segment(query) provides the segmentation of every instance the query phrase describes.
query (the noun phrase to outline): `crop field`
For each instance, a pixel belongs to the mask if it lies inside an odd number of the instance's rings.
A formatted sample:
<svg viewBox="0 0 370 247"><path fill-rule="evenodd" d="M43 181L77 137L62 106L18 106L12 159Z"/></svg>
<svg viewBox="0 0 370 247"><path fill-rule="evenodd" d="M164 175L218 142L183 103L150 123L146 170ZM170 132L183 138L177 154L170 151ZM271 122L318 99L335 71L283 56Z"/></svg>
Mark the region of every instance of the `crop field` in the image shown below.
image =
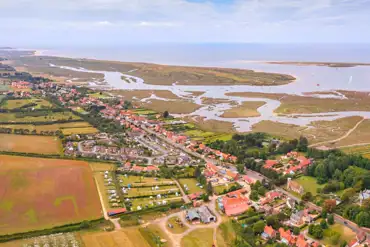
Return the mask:
<svg viewBox="0 0 370 247"><path fill-rule="evenodd" d="M19 240L6 243L0 244L1 247L28 247L49 246L57 246L72 247L76 247L83 246L82 241L79 234L73 233L57 233L59 234L55 234L43 236L27 239Z"/></svg>
<svg viewBox="0 0 370 247"><path fill-rule="evenodd" d="M62 133L65 135L80 134L91 134L96 133L99 131L96 128L92 127L79 127L77 128L68 128L62 129Z"/></svg>
<svg viewBox="0 0 370 247"><path fill-rule="evenodd" d="M349 154L356 154L364 156L362 157L370 158L370 145L364 145L362 146L358 146L343 148L341 150L346 153Z"/></svg>
<svg viewBox="0 0 370 247"><path fill-rule="evenodd" d="M25 123L36 122L46 122L62 120L68 121L69 120L77 120L81 118L75 115L71 112L28 112L26 113L0 113L0 122L10 122L8 123L15 122Z"/></svg>
<svg viewBox="0 0 370 247"><path fill-rule="evenodd" d="M89 123L85 122L70 122L68 123L58 123L42 125L24 124L4 124L0 125L0 128L24 129L27 129L31 131L36 130L39 134L40 132L41 131L54 131L67 129L72 129L83 128L81 129L88 128L93 128Z"/></svg>
<svg viewBox="0 0 370 247"><path fill-rule="evenodd" d="M200 192L205 192L205 191L204 187L203 189L198 186L197 185L198 181L197 183L196 179L190 178L182 178L184 179L179 179L179 181L181 185L183 188L187 187L188 189L187 191L185 188L185 191L189 194Z"/></svg>
<svg viewBox="0 0 370 247"><path fill-rule="evenodd" d="M2 104L1 108L7 109L10 110L18 108L25 107L26 109L26 105L31 104L37 104L34 106L30 106L30 108L40 109L47 108L51 108L52 106L53 105L49 102L43 99L32 98L30 99L17 99L7 100Z"/></svg>
<svg viewBox="0 0 370 247"><path fill-rule="evenodd" d="M101 206L96 188L89 165L85 162L68 160L35 158L15 156L0 155L0 193L2 197L0 204L0 234L10 234L20 232L43 229L71 223L100 218L102 215Z"/></svg>
<svg viewBox="0 0 370 247"><path fill-rule="evenodd" d="M137 228L127 228L112 232L88 232L81 234L82 239L85 246L92 247L150 247L150 246Z"/></svg>
<svg viewBox="0 0 370 247"><path fill-rule="evenodd" d="M18 135L4 134L0 134L0 140L1 138L0 147L0 151L28 153L52 154L60 154L62 147L61 142L59 138L54 136L48 136Z"/></svg>

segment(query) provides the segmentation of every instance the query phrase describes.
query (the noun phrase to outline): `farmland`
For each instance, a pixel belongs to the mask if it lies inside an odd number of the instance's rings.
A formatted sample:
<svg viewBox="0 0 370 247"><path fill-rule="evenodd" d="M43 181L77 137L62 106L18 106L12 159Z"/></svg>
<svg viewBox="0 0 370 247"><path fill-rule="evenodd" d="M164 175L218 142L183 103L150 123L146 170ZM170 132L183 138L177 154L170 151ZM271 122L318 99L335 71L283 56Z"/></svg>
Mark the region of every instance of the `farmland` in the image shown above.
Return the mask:
<svg viewBox="0 0 370 247"><path fill-rule="evenodd" d="M1 107L5 109L12 110L18 108L27 108L28 104L30 108L39 109L51 108L52 106L53 105L49 102L43 99L32 98L30 99L17 99L7 100L3 103Z"/></svg>
<svg viewBox="0 0 370 247"><path fill-rule="evenodd" d="M0 151L15 152L29 153L50 154L59 154L62 148L61 142L58 137L52 136L48 136L20 135L0 134L0 140L1 138L0 147Z"/></svg>
<svg viewBox="0 0 370 247"><path fill-rule="evenodd" d="M150 247L150 246L137 228L126 228L121 230L112 232L90 232L82 233L81 235L84 245L90 247Z"/></svg>
<svg viewBox="0 0 370 247"><path fill-rule="evenodd" d="M360 145L362 146L357 146L342 148L341 150L346 153L349 154L356 154L361 155L367 158L370 158L370 145Z"/></svg>
<svg viewBox="0 0 370 247"><path fill-rule="evenodd" d="M193 247L208 247L213 245L213 229L211 228L206 228L202 229L198 229L191 232L182 239L181 244L182 247L192 246Z"/></svg>
<svg viewBox="0 0 370 247"><path fill-rule="evenodd" d="M96 219L101 217L101 206L90 168L86 162L55 159L47 159L0 155L0 164L1 168L0 179L0 194L3 196L0 204L0 234L9 234L49 228L61 225L88 220Z"/></svg>
<svg viewBox="0 0 370 247"><path fill-rule="evenodd" d="M81 118L71 113L73 112L48 112L44 111L46 112L38 112L16 113L0 113L0 122L10 122L8 123L15 122L23 123L40 122L46 122L64 120L64 121L73 120L78 120Z"/></svg>
<svg viewBox="0 0 370 247"><path fill-rule="evenodd" d="M30 131L36 130L37 133L40 133L42 131L55 131L59 130L63 132L63 134L67 135L72 134L83 134L96 133L98 130L91 126L89 123L85 122L71 122L67 123L58 123L43 125L21 124L4 124L0 125L0 128L22 129L27 129Z"/></svg>

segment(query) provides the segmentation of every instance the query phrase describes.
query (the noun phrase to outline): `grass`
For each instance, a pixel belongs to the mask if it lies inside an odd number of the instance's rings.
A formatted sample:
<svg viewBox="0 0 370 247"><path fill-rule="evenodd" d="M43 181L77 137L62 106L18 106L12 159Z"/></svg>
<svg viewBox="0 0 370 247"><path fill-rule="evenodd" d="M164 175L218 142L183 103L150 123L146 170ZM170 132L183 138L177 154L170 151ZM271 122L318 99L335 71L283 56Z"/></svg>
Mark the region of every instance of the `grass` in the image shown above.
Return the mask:
<svg viewBox="0 0 370 247"><path fill-rule="evenodd" d="M303 187L305 192L311 192L313 196L317 195L317 190L318 188L322 188L325 186L324 184L322 185L317 184L317 179L313 177L307 176L302 176L298 178L294 180L294 181L298 183Z"/></svg>
<svg viewBox="0 0 370 247"><path fill-rule="evenodd" d="M215 231L211 228L205 228L203 229L198 229L191 232L186 236L182 239L181 244L182 247L188 247L186 246L197 247L209 247L213 245L213 231Z"/></svg>
<svg viewBox="0 0 370 247"><path fill-rule="evenodd" d="M126 195L127 197L146 196L153 196L159 194L167 194L167 192L172 191L177 191L180 195L180 191L179 188L175 185L171 186L171 185L167 186L160 186L158 190L152 190L152 188L151 187L135 188L130 189Z"/></svg>
<svg viewBox="0 0 370 247"><path fill-rule="evenodd" d="M0 122L10 122L8 123L15 122L22 122L26 123L31 122L47 122L60 120L64 120L68 121L69 119L76 120L80 119L81 118L77 116L70 112L45 112L45 115L39 116L31 116L27 113L26 115L22 115L21 113L17 114L15 113L0 113Z"/></svg>
<svg viewBox="0 0 370 247"><path fill-rule="evenodd" d="M189 190L187 191L189 195L190 194L198 192L205 192L205 191L204 187L203 189L196 185L198 182L197 183L196 179L188 178L183 178L179 179L179 183L182 185L183 189L186 184Z"/></svg>
<svg viewBox="0 0 370 247"><path fill-rule="evenodd" d="M163 201L166 201L168 205L169 204L172 202L178 202L182 201L182 199L181 195L177 197L175 195L171 195L167 198L162 197L161 199L156 199L154 196L151 200L149 197L130 199L130 200L132 203L132 209L133 211L137 211L139 205L143 211L146 207L150 208L158 206L161 206L156 203L160 202L162 205Z"/></svg>
<svg viewBox="0 0 370 247"><path fill-rule="evenodd" d="M224 134L230 134L235 132L235 130L232 122L223 121L215 120L206 120L202 117L192 117L186 116L188 117L184 117L184 120L195 125L196 125L197 129L207 132L221 133Z"/></svg>
<svg viewBox="0 0 370 247"><path fill-rule="evenodd" d="M214 192L219 195L222 194L223 194L224 190L226 189L226 190L230 188L234 185L238 185L237 184L235 181L234 183L224 184L225 185L220 185L213 187Z"/></svg>
<svg viewBox="0 0 370 247"><path fill-rule="evenodd" d="M129 175L126 177L123 175L118 175L119 180L123 182L120 183L124 186L128 186L126 185L131 184L131 186L140 185L146 185L150 186L155 185L161 185L161 184L165 185L172 184L170 183L175 184L171 179L167 179L161 178L156 179L153 177L149 177L139 176Z"/></svg>
<svg viewBox="0 0 370 247"><path fill-rule="evenodd" d="M62 129L62 133L65 135L80 134L93 134L99 132L96 128L92 127L80 127L76 128L68 128Z"/></svg>
<svg viewBox="0 0 370 247"><path fill-rule="evenodd" d="M92 172L87 163L79 161L54 159L32 158L28 157L0 155L1 170L0 175L0 192L2 195L0 210L0 235L44 229L66 224L79 222L85 220L89 220L96 219L101 217L101 206L97 191L92 176Z"/></svg>
<svg viewBox="0 0 370 247"><path fill-rule="evenodd" d="M162 246L166 247L167 246L172 246L172 244L169 240L165 233L161 230L159 226L154 224L151 224L146 227L142 228L139 228L139 230L142 236L147 242L151 247L155 247ZM162 245L159 245L159 243L162 243Z"/></svg>
<svg viewBox="0 0 370 247"><path fill-rule="evenodd" d="M232 246L232 244L236 237L236 233L230 220L228 220L228 221L221 224L217 229L217 246L220 247L228 247Z"/></svg>
<svg viewBox="0 0 370 247"><path fill-rule="evenodd" d="M51 154L60 154L62 147L61 142L59 138L54 136L36 136L28 135L30 136L22 135L0 134L0 140L1 138L0 147L0 151L15 152L28 153Z"/></svg>
<svg viewBox="0 0 370 247"><path fill-rule="evenodd" d="M71 122L67 123L59 123L44 125L21 124L6 124L0 125L0 128L24 129L27 129L31 131L35 130L39 133L42 131L54 131L67 129L82 128L88 128L92 126L89 123L85 122Z"/></svg>
<svg viewBox="0 0 370 247"><path fill-rule="evenodd" d="M167 228L171 233L176 234L180 234L185 232L185 231L189 228L183 224L181 228L180 224L178 223L179 219L180 221L182 220L178 217L172 217L168 219L167 223ZM172 228L171 229L168 225L169 224L170 224L174 227Z"/></svg>
<svg viewBox="0 0 370 247"><path fill-rule="evenodd" d="M111 232L91 232L81 233L81 237L85 246L94 247L151 247L140 232L138 228L134 227L132 228L127 228Z"/></svg>
<svg viewBox="0 0 370 247"><path fill-rule="evenodd" d="M90 162L89 165L92 171L95 172L113 171L114 171L115 167L115 165L110 163L104 163Z"/></svg>
<svg viewBox="0 0 370 247"><path fill-rule="evenodd" d="M36 109L51 108L52 106L53 105L49 102L43 99L32 98L30 99L18 99L6 100L4 104L1 107L5 109L11 110L14 109L19 108L28 104L38 104L35 106L29 107L32 108Z"/></svg>
<svg viewBox="0 0 370 247"><path fill-rule="evenodd" d="M356 237L356 235L350 228L343 226L345 225L337 224L337 223L331 226L329 224L329 228L324 230L324 237L322 241L325 245L334 246L340 246L338 245L333 245L330 238L333 234L338 234L340 235L340 239L339 244L341 241L345 241L348 243Z"/></svg>
<svg viewBox="0 0 370 247"><path fill-rule="evenodd" d="M370 120L366 119L346 138L337 143L336 144L337 147L355 144L368 143L370 143Z"/></svg>
<svg viewBox="0 0 370 247"><path fill-rule="evenodd" d="M111 97L109 96L102 92L103 93L97 92L95 93L89 94L89 97L101 99L106 99Z"/></svg>
<svg viewBox="0 0 370 247"><path fill-rule="evenodd" d="M244 102L240 105L233 107L232 108L225 111L221 116L221 117L226 118L241 118L256 117L260 116L260 113L256 110L267 102L259 101L248 101Z"/></svg>
<svg viewBox="0 0 370 247"><path fill-rule="evenodd" d="M152 115L157 113L156 111L144 109L137 109L132 112L139 115Z"/></svg>

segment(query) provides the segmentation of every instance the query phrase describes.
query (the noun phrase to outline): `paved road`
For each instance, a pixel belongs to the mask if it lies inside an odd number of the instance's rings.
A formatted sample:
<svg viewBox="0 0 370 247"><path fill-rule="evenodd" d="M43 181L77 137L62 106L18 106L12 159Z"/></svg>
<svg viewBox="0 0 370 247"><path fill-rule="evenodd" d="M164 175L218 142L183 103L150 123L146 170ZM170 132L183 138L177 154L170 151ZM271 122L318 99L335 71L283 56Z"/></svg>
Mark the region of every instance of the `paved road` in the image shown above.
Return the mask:
<svg viewBox="0 0 370 247"><path fill-rule="evenodd" d="M344 135L341 137L334 140L321 142L310 145L309 146L309 147L313 147L321 145L328 143L335 143L340 141L348 137L351 133L357 129L357 127L366 119L365 117L363 118L351 129Z"/></svg>

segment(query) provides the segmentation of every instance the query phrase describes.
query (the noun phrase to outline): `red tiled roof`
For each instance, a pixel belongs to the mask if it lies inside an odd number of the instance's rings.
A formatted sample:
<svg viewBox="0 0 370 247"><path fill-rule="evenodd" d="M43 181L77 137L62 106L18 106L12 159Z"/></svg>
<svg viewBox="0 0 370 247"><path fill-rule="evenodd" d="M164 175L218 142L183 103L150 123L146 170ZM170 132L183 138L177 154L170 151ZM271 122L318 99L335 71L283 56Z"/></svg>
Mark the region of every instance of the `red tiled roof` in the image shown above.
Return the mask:
<svg viewBox="0 0 370 247"><path fill-rule="evenodd" d="M247 198L238 197L236 198L232 198L225 196L222 199L222 203L224 207L225 213L228 216L234 216L239 215L243 213L249 209L248 200Z"/></svg>
<svg viewBox="0 0 370 247"><path fill-rule="evenodd" d="M299 235L298 240L297 238L296 246L299 247L307 247L309 246L305 239L303 235Z"/></svg>
<svg viewBox="0 0 370 247"><path fill-rule="evenodd" d="M357 239L353 239L353 241L352 239L348 246L351 247L355 245L356 243L357 245Z"/></svg>
<svg viewBox="0 0 370 247"><path fill-rule="evenodd" d="M237 172L233 172L229 170L227 170L226 173L226 175L230 177L235 180L237 179L239 174Z"/></svg>
<svg viewBox="0 0 370 247"><path fill-rule="evenodd" d="M264 229L264 233L268 234L271 238L275 233L275 230L270 226L268 226L266 225Z"/></svg>
<svg viewBox="0 0 370 247"><path fill-rule="evenodd" d="M277 163L278 165L278 161L274 160L266 160L265 163L264 167L266 168L270 168L276 165Z"/></svg>
<svg viewBox="0 0 370 247"><path fill-rule="evenodd" d="M243 178L244 181L250 184L254 183L255 181L255 180L251 178L246 175L244 175Z"/></svg>
<svg viewBox="0 0 370 247"><path fill-rule="evenodd" d="M279 228L279 231L281 239L285 239L289 244L293 244L295 242L294 235L293 237L290 231L291 230L286 231L282 228Z"/></svg>
<svg viewBox="0 0 370 247"><path fill-rule="evenodd" d="M198 192L188 195L189 199L192 200L198 199L203 193L201 192Z"/></svg>

